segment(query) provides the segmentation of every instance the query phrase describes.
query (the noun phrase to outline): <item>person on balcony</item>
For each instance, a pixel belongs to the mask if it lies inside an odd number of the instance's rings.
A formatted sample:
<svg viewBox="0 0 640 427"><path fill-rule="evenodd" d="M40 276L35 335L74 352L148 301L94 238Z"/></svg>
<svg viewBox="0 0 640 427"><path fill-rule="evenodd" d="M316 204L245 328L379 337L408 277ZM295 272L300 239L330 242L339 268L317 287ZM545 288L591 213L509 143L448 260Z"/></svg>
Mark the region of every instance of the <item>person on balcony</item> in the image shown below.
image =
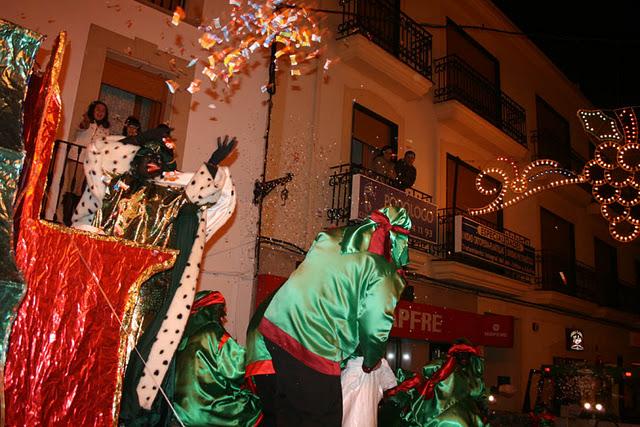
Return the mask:
<svg viewBox="0 0 640 427"><path fill-rule="evenodd" d="M408 188L412 187L416 180L416 176L417 174L416 169L413 165L415 161L415 153L412 151L406 151L404 155L403 159L398 160L395 165L396 179L396 184L397 188L404 190Z"/></svg>
<svg viewBox="0 0 640 427"><path fill-rule="evenodd" d="M100 100L96 100L89 105L87 111L83 115L76 134L76 144L84 146L88 146L92 142L102 137L108 136L110 133L110 125L108 108L106 104Z"/></svg>
<svg viewBox="0 0 640 427"><path fill-rule="evenodd" d="M128 116L124 123L122 134L124 136L136 136L140 133L141 129L141 124L139 120L134 116Z"/></svg>
<svg viewBox="0 0 640 427"><path fill-rule="evenodd" d="M291 427L341 427L343 414L341 379L341 368L352 357L363 356L361 369L368 374L380 367L393 321L395 307L405 286L400 269L408 263L408 237L411 221L404 208L387 207L374 212L362 223L321 232L316 238L304 260L275 294L256 311L247 332L247 376L253 376L260 396L272 397L263 400L266 426ZM267 418L275 414L275 420Z"/></svg>
<svg viewBox="0 0 640 427"><path fill-rule="evenodd" d="M392 181L396 179L396 175L394 159L395 154L392 146L387 145L381 149L380 154L374 158L373 167L373 171L380 176L388 178Z"/></svg>
<svg viewBox="0 0 640 427"><path fill-rule="evenodd" d="M113 136L100 138L89 145L84 166L87 186L73 216L73 227L130 240L143 244L178 249L179 253L172 269L155 275L143 284L138 302L145 313L142 327L144 331L129 359L123 386L120 420L123 425L155 426L164 425L167 401L163 397L158 397L158 385L173 384L173 357L184 330L194 297L205 242L230 218L235 207L235 192L228 168L217 166L234 150L236 139L218 138L218 145L209 159L195 174L176 172L175 147L168 126L161 126L132 137Z"/></svg>

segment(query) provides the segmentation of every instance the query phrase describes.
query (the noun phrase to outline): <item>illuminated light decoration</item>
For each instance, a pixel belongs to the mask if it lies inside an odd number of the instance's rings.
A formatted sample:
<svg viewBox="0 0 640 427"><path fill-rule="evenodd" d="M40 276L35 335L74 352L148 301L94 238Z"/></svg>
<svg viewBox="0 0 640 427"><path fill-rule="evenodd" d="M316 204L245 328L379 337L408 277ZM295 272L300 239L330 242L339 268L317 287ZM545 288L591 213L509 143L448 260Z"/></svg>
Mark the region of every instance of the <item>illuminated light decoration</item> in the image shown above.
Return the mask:
<svg viewBox="0 0 640 427"><path fill-rule="evenodd" d="M583 168L582 174L587 182L593 185L600 185L605 183L606 181L603 168L600 167L595 160L596 159L592 159L587 162Z"/></svg>
<svg viewBox="0 0 640 427"><path fill-rule="evenodd" d="M640 144L633 142L624 145L618 150L617 159L618 165L623 169L630 172L635 172L640 171Z"/></svg>
<svg viewBox="0 0 640 427"><path fill-rule="evenodd" d="M610 224L615 225L621 222L626 220L629 216L630 212L630 208L624 206L617 202L607 205L601 205L601 212L603 216Z"/></svg>
<svg viewBox="0 0 640 427"><path fill-rule="evenodd" d="M640 234L640 225L635 225L627 221L625 221L615 224L609 224L609 228L610 234L613 238L623 243L627 243L632 241L636 239Z"/></svg>
<svg viewBox="0 0 640 427"><path fill-rule="evenodd" d="M538 159L526 165L521 172L516 162L503 156L496 159L501 166L488 167L479 172L475 182L477 190L484 195L496 196L489 204L483 207L469 210L470 215L481 215L499 210L519 202L533 195L548 189L561 186L585 182L585 178L569 170L562 168L558 161L547 159ZM483 186L483 180L489 176L498 180L500 184L499 189L494 186L490 188ZM510 194L511 198L507 199ZM504 167L505 163L508 167Z"/></svg>
<svg viewBox="0 0 640 427"><path fill-rule="evenodd" d="M637 119L633 108L624 108L624 109L615 111L615 114L621 124L622 129L624 134L625 145L634 143L638 142L638 132Z"/></svg>
<svg viewBox="0 0 640 427"><path fill-rule="evenodd" d="M598 411L602 411L604 410L604 406L602 404L598 403L595 405L595 409Z"/></svg>
<svg viewBox="0 0 640 427"><path fill-rule="evenodd" d="M627 371L624 372L624 377L628 378L632 377L633 374L631 373L633 372Z"/></svg>
<svg viewBox="0 0 640 427"><path fill-rule="evenodd" d="M634 177L633 173L627 171L619 167L614 168L616 169L606 170L605 169L604 174L606 183L614 187L623 188L629 186Z"/></svg>
<svg viewBox="0 0 640 427"><path fill-rule="evenodd" d="M639 225L640 227L640 205L635 205L630 208L630 212L629 216L627 220L630 223L634 225Z"/></svg>
<svg viewBox="0 0 640 427"><path fill-rule="evenodd" d="M622 141L622 135L614 119L613 119L600 110L581 110L577 112L585 130L599 140L604 141Z"/></svg>
<svg viewBox="0 0 640 427"><path fill-rule="evenodd" d="M592 406L589 402L585 402L583 406L585 410L589 411L590 410Z"/></svg>
<svg viewBox="0 0 640 427"><path fill-rule="evenodd" d="M611 141L605 141L597 146L594 155L595 160L600 167L611 170L617 168L617 159L619 150L621 146L615 142Z"/></svg>
<svg viewBox="0 0 640 427"><path fill-rule="evenodd" d="M469 210L470 215L482 215L506 208L543 191L567 185L589 183L595 200L600 204L600 212L609 224L609 232L614 239L624 243L632 241L640 236L640 145L637 115L635 108L625 108L613 111L579 111L578 116L586 132L598 140L593 159L588 160L579 174L564 168L556 161L548 159L540 159L527 164L520 173L517 162L501 156L495 160L500 164L483 169L476 178L476 187L481 194L495 197L490 203L483 207ZM484 186L485 178L491 176L500 182L500 186Z"/></svg>
<svg viewBox="0 0 640 427"><path fill-rule="evenodd" d="M605 183L605 184L598 186L594 186L592 189L592 193L597 202L601 204L610 204L618 201L621 192L620 188L617 188Z"/></svg>
<svg viewBox="0 0 640 427"><path fill-rule="evenodd" d="M626 186L628 187L621 188L620 197L619 195L618 202L622 205L628 207L632 207L638 205L640 202L640 189L630 186Z"/></svg>

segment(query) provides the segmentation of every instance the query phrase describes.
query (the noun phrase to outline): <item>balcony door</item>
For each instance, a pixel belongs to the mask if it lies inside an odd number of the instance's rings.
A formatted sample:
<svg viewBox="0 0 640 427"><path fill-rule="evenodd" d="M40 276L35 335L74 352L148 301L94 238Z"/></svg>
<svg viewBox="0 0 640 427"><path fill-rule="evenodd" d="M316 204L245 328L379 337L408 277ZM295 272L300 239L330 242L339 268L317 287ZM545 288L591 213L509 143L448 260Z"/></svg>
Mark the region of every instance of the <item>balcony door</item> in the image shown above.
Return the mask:
<svg viewBox="0 0 640 427"><path fill-rule="evenodd" d="M544 289L555 290L569 294L575 294L576 274L574 225L573 224L541 207L540 215L541 221L542 276L542 285Z"/></svg>
<svg viewBox="0 0 640 427"><path fill-rule="evenodd" d="M570 168L571 151L569 122L546 102L541 97L537 96L536 101L537 127L537 136L536 157L539 159L551 159L560 162L563 167Z"/></svg>
<svg viewBox="0 0 640 427"><path fill-rule="evenodd" d="M446 35L446 43L447 55L452 62L448 70L447 78L450 86L462 97L480 114L499 127L501 120L500 71L499 61L482 46L454 22L447 18Z"/></svg>
<svg viewBox="0 0 640 427"><path fill-rule="evenodd" d="M397 147L398 125L387 119L364 107L354 102L353 107L351 154L351 163L362 166L367 169L372 169L374 158L379 154L381 149L386 146L391 146L397 153Z"/></svg>
<svg viewBox="0 0 640 427"><path fill-rule="evenodd" d="M473 208L479 208L488 205L495 197L484 195L476 189L475 182L479 170L466 163L459 158L448 154L447 159L447 208L450 212L450 216L465 212ZM503 215L501 210L476 217L475 219L483 220L498 229L502 229L503 223ZM497 188L500 184L495 179L487 179L486 185L490 185Z"/></svg>
<svg viewBox="0 0 640 427"><path fill-rule="evenodd" d="M618 305L618 279L617 256L617 249L601 240L594 237L594 251L597 286L597 292L598 302L602 305L612 306L614 307Z"/></svg>

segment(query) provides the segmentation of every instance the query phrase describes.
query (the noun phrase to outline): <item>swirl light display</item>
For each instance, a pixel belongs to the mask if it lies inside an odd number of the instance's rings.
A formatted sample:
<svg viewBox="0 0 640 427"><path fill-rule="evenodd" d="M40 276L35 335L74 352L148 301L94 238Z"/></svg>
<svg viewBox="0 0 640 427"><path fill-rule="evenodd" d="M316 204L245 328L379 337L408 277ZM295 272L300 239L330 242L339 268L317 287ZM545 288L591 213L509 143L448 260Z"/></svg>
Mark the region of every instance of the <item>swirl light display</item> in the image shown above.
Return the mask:
<svg viewBox="0 0 640 427"><path fill-rule="evenodd" d="M579 174L561 167L559 163L553 160L544 159L531 162L520 171L518 165L512 160L502 157L495 160L498 164L483 169L476 178L476 187L483 195L495 195L494 200L484 207L470 210L470 215L480 215L508 207L544 190L572 184L587 183L591 185L593 197L600 206L600 212L609 223L609 230L612 237L621 242L629 242L640 236L640 146L636 110L630 107L612 111L591 110L578 110L578 116L586 132L598 142L593 158L587 162ZM500 185L487 188L483 184L487 175L499 180Z"/></svg>

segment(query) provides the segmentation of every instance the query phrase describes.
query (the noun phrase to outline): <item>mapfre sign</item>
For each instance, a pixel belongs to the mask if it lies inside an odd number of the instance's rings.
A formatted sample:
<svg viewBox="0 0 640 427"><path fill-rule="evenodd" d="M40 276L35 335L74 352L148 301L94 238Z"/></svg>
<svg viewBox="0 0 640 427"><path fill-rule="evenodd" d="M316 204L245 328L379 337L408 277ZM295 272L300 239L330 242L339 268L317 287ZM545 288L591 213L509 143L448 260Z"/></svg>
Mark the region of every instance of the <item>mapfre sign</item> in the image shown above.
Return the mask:
<svg viewBox="0 0 640 427"><path fill-rule="evenodd" d="M394 325L391 331L391 337L428 340L438 342L450 342L458 338L464 337L470 340L473 344L497 347L513 347L513 316L486 314L480 314L424 304L412 303L405 301L400 301L396 307Z"/></svg>

